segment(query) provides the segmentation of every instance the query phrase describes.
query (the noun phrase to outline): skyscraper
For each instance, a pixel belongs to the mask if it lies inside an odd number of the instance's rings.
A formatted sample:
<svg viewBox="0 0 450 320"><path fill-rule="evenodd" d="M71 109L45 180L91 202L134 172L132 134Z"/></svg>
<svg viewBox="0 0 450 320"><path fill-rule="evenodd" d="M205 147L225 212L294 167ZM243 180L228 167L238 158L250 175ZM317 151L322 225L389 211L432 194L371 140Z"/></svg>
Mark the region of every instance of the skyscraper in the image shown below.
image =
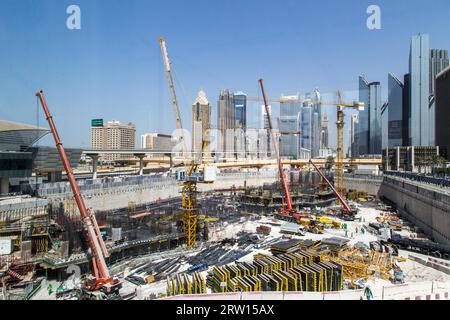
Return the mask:
<svg viewBox="0 0 450 320"><path fill-rule="evenodd" d="M201 152L202 148L202 143L204 142L203 150L205 159L210 156L210 140L211 118L211 107L204 91L200 90L197 97L192 106L192 150L197 153Z"/></svg>
<svg viewBox="0 0 450 320"><path fill-rule="evenodd" d="M217 146L219 152L224 152L225 157L230 156L234 151L234 131L236 124L236 115L235 108L234 97L233 93L228 90L221 90L218 101L217 126L220 136Z"/></svg>
<svg viewBox="0 0 450 320"><path fill-rule="evenodd" d="M310 101L305 101L301 109L301 138L300 159L307 159L311 157L312 141L312 137L313 133L312 129L313 119L313 109L312 105Z"/></svg>
<svg viewBox="0 0 450 320"><path fill-rule="evenodd" d="M236 158L239 154L246 157L248 151L246 135L247 125L246 113L247 111L247 95L241 91L234 93L234 97L233 99L235 111L235 138L234 147Z"/></svg>
<svg viewBox="0 0 450 320"><path fill-rule="evenodd" d="M370 95L369 96L369 154L381 154L381 109L382 105L381 96L381 87L380 82L373 82L369 84Z"/></svg>
<svg viewBox="0 0 450 320"><path fill-rule="evenodd" d="M381 141L382 149L384 149L389 146L388 145L389 141L388 136L389 132L388 128L389 120L389 110L390 106L388 102L386 102L382 105L381 110L381 134L382 132Z"/></svg>
<svg viewBox="0 0 450 320"><path fill-rule="evenodd" d="M262 104L261 109L260 126L261 130L259 130L258 139L258 143L259 147L258 148L258 152L262 154L264 153L268 156L272 155L271 154L270 149L271 151L271 141L272 141L271 137L269 121L268 115L267 115L265 106L263 105ZM268 107L269 115L272 116L272 110L270 104ZM273 121L272 119L272 125L275 125Z"/></svg>
<svg viewBox="0 0 450 320"><path fill-rule="evenodd" d="M388 77L388 110L387 117L383 120L387 120L387 127L382 129L383 135L385 134L384 130L386 130L387 144L383 145L383 149L387 147L394 147L403 145L403 138L402 131L403 125L402 121L403 117L403 93L404 87L402 83L396 76L389 72Z"/></svg>
<svg viewBox="0 0 450 320"><path fill-rule="evenodd" d="M328 136L328 115L326 110L322 110L321 113L321 132L320 145L321 143L320 150L321 155L323 151L321 150L329 149Z"/></svg>
<svg viewBox="0 0 450 320"><path fill-rule="evenodd" d="M402 134L403 146L411 146L411 117L410 94L410 82L411 78L409 73L404 75L403 99L402 106Z"/></svg>
<svg viewBox="0 0 450 320"><path fill-rule="evenodd" d="M411 144L415 146L426 146L430 145L429 121L429 116L430 68L430 62L429 58L430 54L429 47L429 38L428 34L420 34L412 37L410 49L409 71L410 77L410 96L411 120L410 124Z"/></svg>
<svg viewBox="0 0 450 320"><path fill-rule="evenodd" d="M313 114L312 115L312 142L311 157L313 158L318 157L320 153L321 143L321 138L322 118L321 120L322 112L322 106L320 102L321 98L317 87L314 92L312 110Z"/></svg>
<svg viewBox="0 0 450 320"><path fill-rule="evenodd" d="M350 140L350 157L355 157L357 154L356 149L355 151L356 145L356 133L358 122L359 122L359 118L358 114L354 114L352 115L351 116L351 121Z"/></svg>
<svg viewBox="0 0 450 320"><path fill-rule="evenodd" d="M435 89L436 97L436 123L435 130L436 142L436 146L443 147L447 147L447 156L450 161L450 89L450 67L448 67L438 74L436 78L436 85Z"/></svg>
<svg viewBox="0 0 450 320"><path fill-rule="evenodd" d="M373 82L369 83L364 76L359 76L359 100L365 104L364 110L359 110L358 123L356 127L356 135L354 145L351 149L357 153L352 156L362 156L370 154L381 154L381 108L382 104L381 99L381 87L380 82Z"/></svg>
<svg viewBox="0 0 450 320"><path fill-rule="evenodd" d="M246 117L247 103L247 95L240 91L235 93L234 94L233 99L235 111L235 128L240 128L245 130L247 125Z"/></svg>
<svg viewBox="0 0 450 320"><path fill-rule="evenodd" d="M280 131L281 135L280 148L280 153L282 157L298 158L299 154L300 140L300 113L301 105L300 100L298 94L293 96L282 96L280 100Z"/></svg>
<svg viewBox="0 0 450 320"><path fill-rule="evenodd" d="M429 125L430 145L435 145L435 124L436 120L435 115L435 94L436 76L443 70L449 66L448 50L432 49L430 51L430 63L429 61L430 69L430 77L429 81L430 89L430 99L429 112L430 110L429 119Z"/></svg>
<svg viewBox="0 0 450 320"><path fill-rule="evenodd" d="M358 123L356 127L356 133L355 146L353 149L356 153L352 156L360 156L369 154L369 141L370 137L369 130L369 118L370 104L369 97L370 95L369 84L364 76L359 76L359 101L365 104L365 109L359 111L358 119Z"/></svg>

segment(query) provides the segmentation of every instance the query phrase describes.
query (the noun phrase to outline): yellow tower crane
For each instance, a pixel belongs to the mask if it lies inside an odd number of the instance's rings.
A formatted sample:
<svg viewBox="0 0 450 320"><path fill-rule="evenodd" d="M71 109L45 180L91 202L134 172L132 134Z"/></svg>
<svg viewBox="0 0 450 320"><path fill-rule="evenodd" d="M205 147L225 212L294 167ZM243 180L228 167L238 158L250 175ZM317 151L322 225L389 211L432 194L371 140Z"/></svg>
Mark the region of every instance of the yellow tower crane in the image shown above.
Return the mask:
<svg viewBox="0 0 450 320"><path fill-rule="evenodd" d="M186 239L186 244L189 249L195 246L197 235L196 231L197 227L198 206L197 199L197 183L212 183L216 177L205 179L207 167L202 165L203 151L206 141L202 141L201 155L196 163L194 156L189 166L187 160L188 156L185 138L183 132L183 127L181 118L181 114L175 89L173 77L165 39L161 37L159 41L167 83L171 99L172 109L175 120L176 126L180 134L181 153L185 164L185 170L177 173L177 180L182 182L182 203L183 229Z"/></svg>
<svg viewBox="0 0 450 320"><path fill-rule="evenodd" d="M318 104L326 106L337 106L337 146L336 169L336 177L335 184L336 188L341 195L344 190L343 175L344 177L344 108L351 108L360 110L364 110L364 103L356 101L352 103L343 102L340 91L337 91L336 96L337 94L338 102L327 102L319 100L314 100L308 99L303 101L297 100L301 103L306 102L312 104ZM274 103L281 103L285 101L283 98L273 99L269 97L268 101ZM261 98L251 97L247 97L247 101L261 101Z"/></svg>

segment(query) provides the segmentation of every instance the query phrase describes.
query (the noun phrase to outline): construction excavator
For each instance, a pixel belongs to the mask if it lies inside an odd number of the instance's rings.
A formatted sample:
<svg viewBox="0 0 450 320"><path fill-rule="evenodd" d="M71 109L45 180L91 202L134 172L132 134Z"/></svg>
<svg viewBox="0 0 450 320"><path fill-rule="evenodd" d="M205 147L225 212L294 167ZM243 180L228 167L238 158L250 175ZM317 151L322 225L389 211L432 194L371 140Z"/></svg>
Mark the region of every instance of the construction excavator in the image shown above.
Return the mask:
<svg viewBox="0 0 450 320"><path fill-rule="evenodd" d="M44 97L43 90L35 93L41 104L52 133L59 155L70 184L80 215L87 241L89 249L87 253L88 259L91 259L93 274L83 277L82 282L82 286L79 298L83 300L112 300L119 298L119 291L122 286L121 282L117 279L111 276L105 260L109 255L101 234L94 213L90 208L86 208L83 197L80 192L78 185L76 181L69 161Z"/></svg>

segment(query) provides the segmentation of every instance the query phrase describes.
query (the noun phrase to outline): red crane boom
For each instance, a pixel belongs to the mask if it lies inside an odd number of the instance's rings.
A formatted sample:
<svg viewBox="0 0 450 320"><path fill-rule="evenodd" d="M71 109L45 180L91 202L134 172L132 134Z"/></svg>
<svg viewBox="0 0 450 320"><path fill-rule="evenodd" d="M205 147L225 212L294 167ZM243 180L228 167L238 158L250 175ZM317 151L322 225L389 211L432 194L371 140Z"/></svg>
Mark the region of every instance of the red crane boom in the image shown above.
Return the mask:
<svg viewBox="0 0 450 320"><path fill-rule="evenodd" d="M351 214L352 212L351 208L349 206L346 202L344 198L342 196L334 186L328 179L321 171L312 161L313 160L309 160L309 162L315 169L319 174L326 182L331 189L338 198L344 209L345 214Z"/></svg>
<svg viewBox="0 0 450 320"><path fill-rule="evenodd" d="M92 263L95 279L95 283L89 285L89 290L97 290L101 288L106 284L113 284L115 281L110 275L108 268L105 261L105 257L108 257L108 253L102 237L94 214L88 209L86 207L78 186L73 174L71 166L59 136L52 117L47 106L42 90L35 94L39 99L50 127L55 143L71 187L76 203L78 207L83 225L88 241L89 246L92 254Z"/></svg>
<svg viewBox="0 0 450 320"><path fill-rule="evenodd" d="M294 212L292 205L292 201L286 179L283 171L282 164L279 151L278 142L274 133L270 114L267 99L264 88L262 79L259 79L259 83L261 89L268 121L274 147L278 166L280 180L285 197L287 206L287 209L283 209L283 214L289 214Z"/></svg>

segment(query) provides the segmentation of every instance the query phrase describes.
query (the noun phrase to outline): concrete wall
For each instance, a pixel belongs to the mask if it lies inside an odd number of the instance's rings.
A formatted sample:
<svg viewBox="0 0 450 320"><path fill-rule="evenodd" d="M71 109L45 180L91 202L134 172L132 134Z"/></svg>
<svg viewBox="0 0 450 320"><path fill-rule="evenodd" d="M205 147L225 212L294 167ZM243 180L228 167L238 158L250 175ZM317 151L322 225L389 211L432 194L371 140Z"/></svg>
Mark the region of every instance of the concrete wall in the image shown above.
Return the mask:
<svg viewBox="0 0 450 320"><path fill-rule="evenodd" d="M377 196L382 182L382 176L371 176L373 177L365 176L360 177L354 176L356 177L352 177L344 176L344 185L345 189L349 190L353 190L362 191L368 192L369 195Z"/></svg>
<svg viewBox="0 0 450 320"><path fill-rule="evenodd" d="M417 226L423 229L425 233L438 242L450 245L450 195L443 190L433 189L426 185L422 185L399 178L391 177L385 177L379 191L379 195L385 197L395 203L400 213Z"/></svg>
<svg viewBox="0 0 450 320"><path fill-rule="evenodd" d="M156 201L159 198L164 199L176 197L180 197L181 187L174 178L164 177L159 177L154 179L136 178L143 181L129 183L125 180L121 185L115 182L80 186L81 191L84 197L86 205L96 210L111 210L119 208L127 207L129 202L134 202L138 205ZM218 175L215 183L211 184L198 184L198 191L207 191L219 189L227 189L233 186L237 187L252 186L261 186L265 183L272 183L276 181L277 177L276 171L266 171L242 173L226 173ZM73 198L70 187L66 184L48 184L49 190L39 189L51 202L56 203L60 202L67 205L68 200Z"/></svg>

